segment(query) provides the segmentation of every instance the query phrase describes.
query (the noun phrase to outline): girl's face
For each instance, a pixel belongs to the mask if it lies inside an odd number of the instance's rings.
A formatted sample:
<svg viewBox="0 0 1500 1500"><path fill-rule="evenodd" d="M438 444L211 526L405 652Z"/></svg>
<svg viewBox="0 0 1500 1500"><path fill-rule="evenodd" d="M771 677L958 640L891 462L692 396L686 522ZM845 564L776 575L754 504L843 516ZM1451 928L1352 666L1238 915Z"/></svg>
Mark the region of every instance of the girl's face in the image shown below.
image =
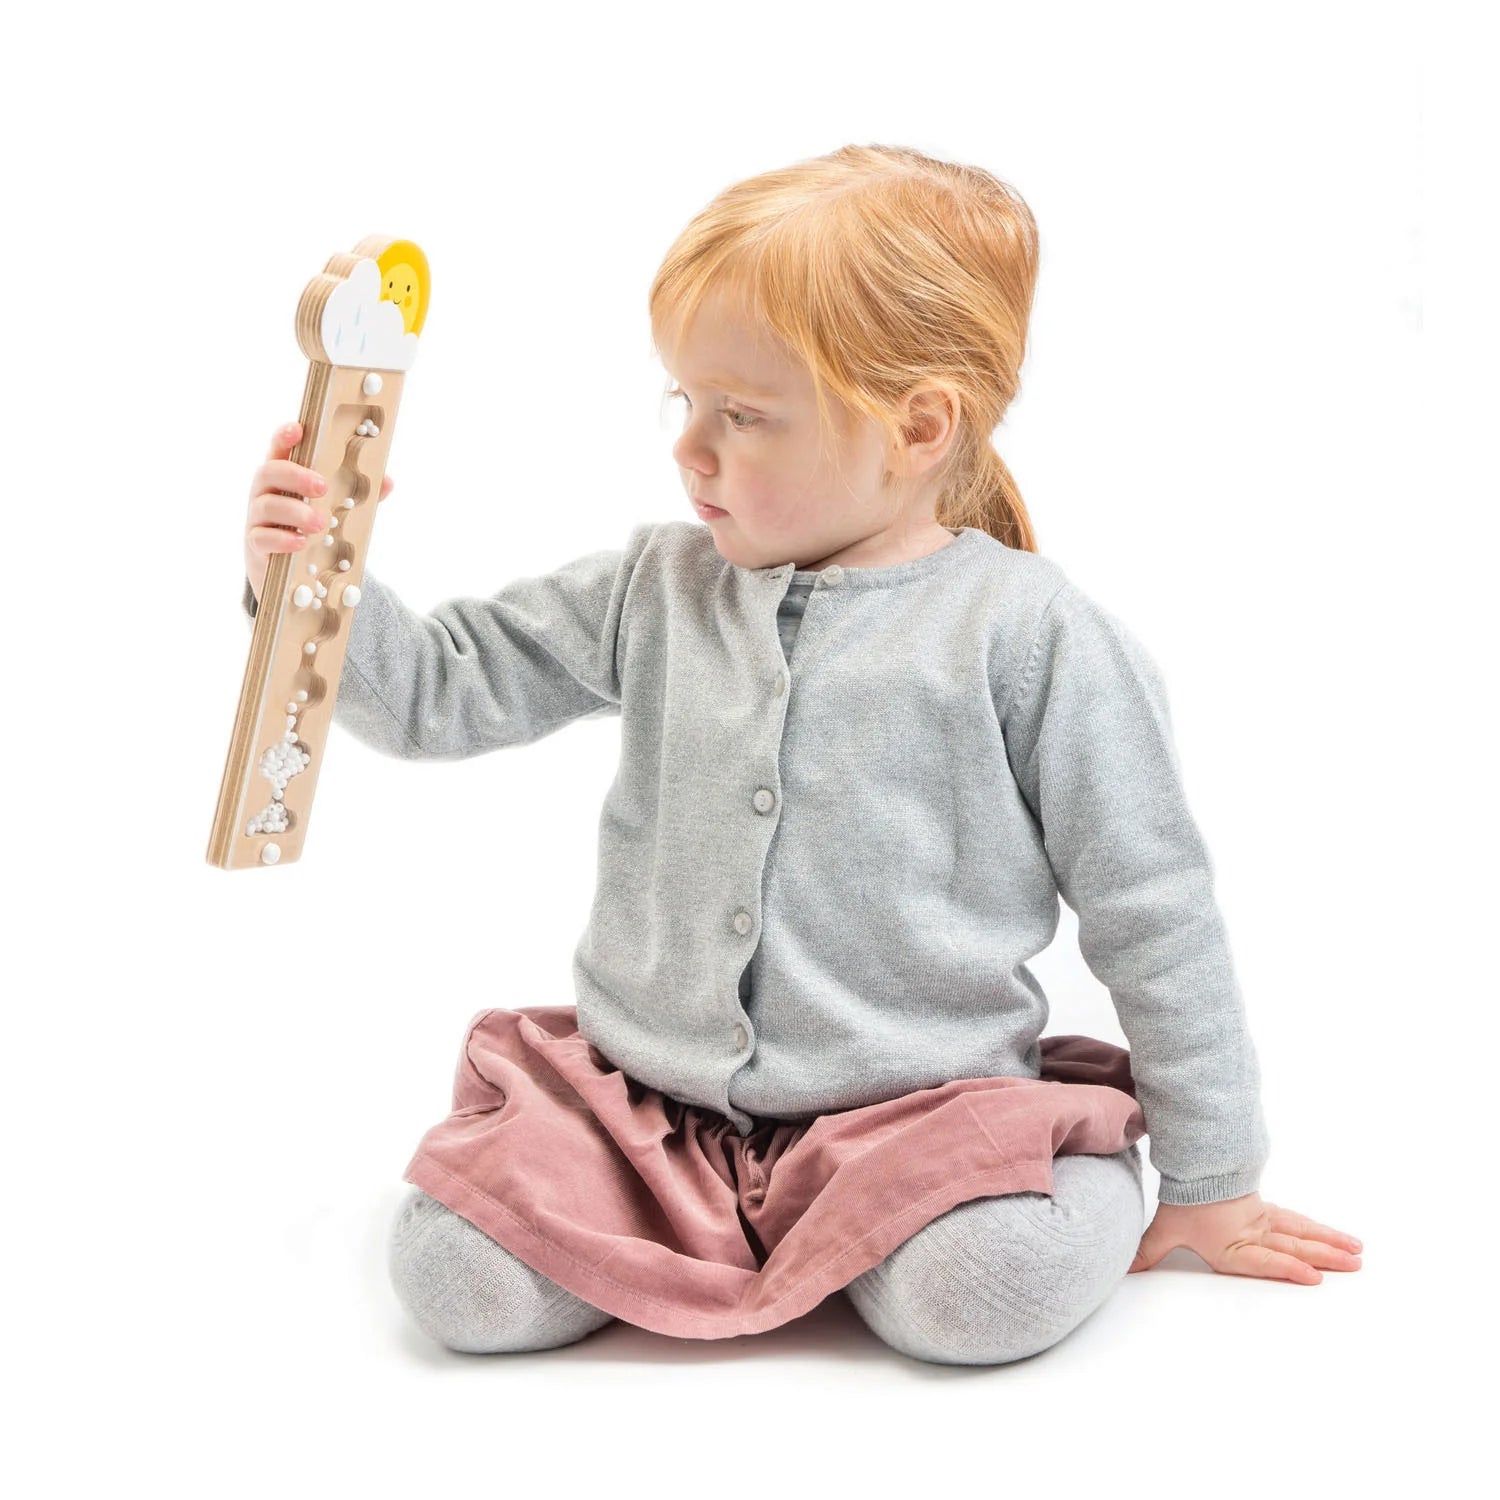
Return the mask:
<svg viewBox="0 0 1500 1500"><path fill-rule="evenodd" d="M717 295L703 302L691 333L672 352L673 397L684 402L684 427L672 450L694 513L707 523L722 557L742 567L755 568L791 563L812 570L836 561L852 566L879 566L935 550L953 539L934 519L934 494L880 483L888 467L900 475L923 472L937 462L952 432L948 404L938 403L940 433L935 439L889 451L879 428L828 394L839 432L824 444L810 374L741 322Z"/></svg>

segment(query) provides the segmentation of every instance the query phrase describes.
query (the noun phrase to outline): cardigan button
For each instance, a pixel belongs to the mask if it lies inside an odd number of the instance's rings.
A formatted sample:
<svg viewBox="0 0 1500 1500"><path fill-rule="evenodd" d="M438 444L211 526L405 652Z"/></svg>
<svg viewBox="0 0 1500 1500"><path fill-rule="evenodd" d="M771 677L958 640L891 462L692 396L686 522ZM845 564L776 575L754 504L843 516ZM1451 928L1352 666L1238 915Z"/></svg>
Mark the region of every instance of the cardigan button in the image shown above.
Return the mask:
<svg viewBox="0 0 1500 1500"><path fill-rule="evenodd" d="M734 1031L734 1041L736 1049L744 1049L748 1043L748 1033L743 1024L736 1024Z"/></svg>
<svg viewBox="0 0 1500 1500"><path fill-rule="evenodd" d="M786 690L788 682L788 676L785 670L780 670L777 675L774 686L774 692L776 696L780 696L784 694Z"/></svg>
<svg viewBox="0 0 1500 1500"><path fill-rule="evenodd" d="M769 812L775 804L775 796L769 789L761 788L754 793L753 804L758 812L763 813Z"/></svg>
<svg viewBox="0 0 1500 1500"><path fill-rule="evenodd" d="M742 909L735 913L733 920L733 925L736 931L742 935L749 933L753 926L753 919L750 913Z"/></svg>
<svg viewBox="0 0 1500 1500"><path fill-rule="evenodd" d="M821 576L822 582L827 586L835 585L841 581L843 569L837 564L830 566L822 571Z"/></svg>

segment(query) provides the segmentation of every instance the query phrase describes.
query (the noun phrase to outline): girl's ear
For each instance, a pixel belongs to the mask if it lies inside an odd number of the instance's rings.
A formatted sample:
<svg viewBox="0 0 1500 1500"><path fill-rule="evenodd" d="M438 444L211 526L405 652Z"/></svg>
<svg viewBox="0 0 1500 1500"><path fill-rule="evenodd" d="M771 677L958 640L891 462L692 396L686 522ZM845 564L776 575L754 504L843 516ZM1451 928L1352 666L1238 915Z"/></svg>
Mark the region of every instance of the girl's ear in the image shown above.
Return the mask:
<svg viewBox="0 0 1500 1500"><path fill-rule="evenodd" d="M956 429L960 405L957 394L945 386L932 386L919 389L907 397L907 407L914 420L901 426L903 438L907 444L938 442L949 428Z"/></svg>

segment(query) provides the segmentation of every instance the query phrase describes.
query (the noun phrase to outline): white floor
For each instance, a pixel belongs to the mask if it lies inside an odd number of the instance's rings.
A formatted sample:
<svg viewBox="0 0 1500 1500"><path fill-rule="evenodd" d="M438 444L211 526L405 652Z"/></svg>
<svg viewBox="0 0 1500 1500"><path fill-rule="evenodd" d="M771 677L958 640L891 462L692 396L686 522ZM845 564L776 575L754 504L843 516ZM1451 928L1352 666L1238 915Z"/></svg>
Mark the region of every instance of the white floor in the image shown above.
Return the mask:
<svg viewBox="0 0 1500 1500"><path fill-rule="evenodd" d="M1215 1275L1186 1250L1125 1281L1103 1307L1053 1350L1007 1367L959 1368L916 1362L880 1344L841 1295L763 1336L676 1341L617 1322L565 1349L531 1355L477 1356L446 1352L408 1325L384 1277L384 1231L405 1185L366 1194L353 1187L333 1199L289 1187L281 1230L247 1223L238 1239L187 1201L144 1187L135 1221L95 1224L70 1276L51 1265L54 1284L71 1284L79 1303L57 1318L15 1284L18 1323L35 1337L19 1383L18 1437L47 1459L26 1495L114 1493L127 1479L156 1496L537 1494L766 1495L1010 1493L1017 1484L1052 1495L1315 1495L1455 1473L1476 1444L1474 1386L1460 1384L1444 1346L1461 1349L1466 1330L1433 1325L1442 1259L1417 1269L1385 1227L1362 1212L1357 1229L1370 1247L1364 1270L1305 1287ZM22 1214L13 1232L36 1248L55 1225Z"/></svg>

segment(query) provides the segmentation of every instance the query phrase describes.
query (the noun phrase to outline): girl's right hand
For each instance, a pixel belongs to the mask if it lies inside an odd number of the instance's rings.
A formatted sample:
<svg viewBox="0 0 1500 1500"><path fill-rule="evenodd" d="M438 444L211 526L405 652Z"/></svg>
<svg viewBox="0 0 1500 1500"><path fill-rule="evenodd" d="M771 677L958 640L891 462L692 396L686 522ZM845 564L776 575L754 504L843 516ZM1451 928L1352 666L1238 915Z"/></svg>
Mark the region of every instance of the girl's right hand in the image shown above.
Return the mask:
<svg viewBox="0 0 1500 1500"><path fill-rule="evenodd" d="M245 570L258 606L271 554L296 551L306 546L307 533L323 532L327 521L311 502L327 492L327 484L315 470L291 461L289 456L303 436L300 423L292 421L274 434L265 462L256 470L251 486L245 540ZM388 473L383 479L380 496L384 500L395 485Z"/></svg>

